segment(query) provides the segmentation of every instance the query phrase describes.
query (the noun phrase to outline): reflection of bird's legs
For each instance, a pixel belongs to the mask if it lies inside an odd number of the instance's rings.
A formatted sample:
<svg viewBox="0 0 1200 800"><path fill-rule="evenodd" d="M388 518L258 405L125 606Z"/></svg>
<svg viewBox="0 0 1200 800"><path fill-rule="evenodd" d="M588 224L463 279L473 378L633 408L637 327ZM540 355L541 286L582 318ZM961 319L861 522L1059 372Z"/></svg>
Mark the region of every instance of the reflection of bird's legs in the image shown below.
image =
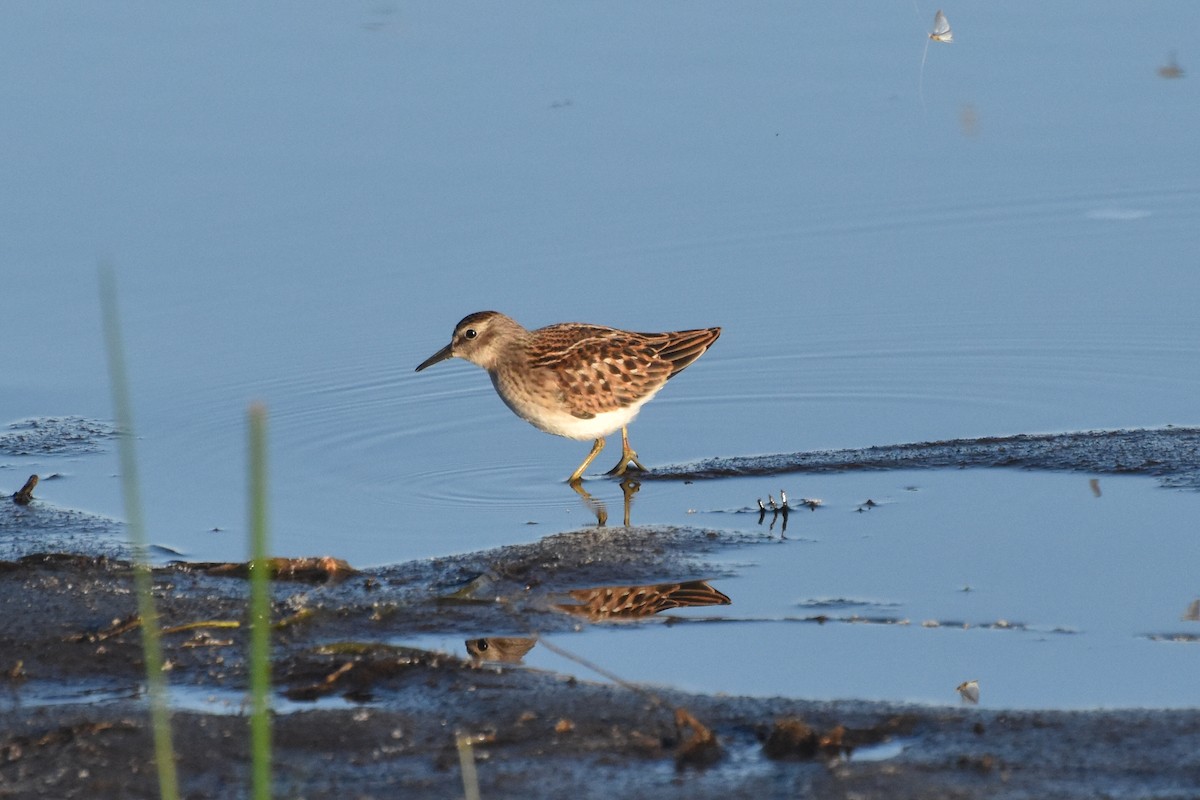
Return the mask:
<svg viewBox="0 0 1200 800"><path fill-rule="evenodd" d="M630 512L633 495L637 493L640 488L640 482L627 475L622 481L620 485L622 489L624 497L624 526L629 528L630 522Z"/></svg>
<svg viewBox="0 0 1200 800"><path fill-rule="evenodd" d="M622 425L622 447L623 451L621 461L606 474L615 476L624 475L631 463L639 470L645 471L645 467L638 461L636 452L632 450L628 442L627 427Z"/></svg>
<svg viewBox="0 0 1200 800"><path fill-rule="evenodd" d="M574 491L581 497L587 507L596 515L597 521L597 525L601 527L605 526L607 519L607 509L603 502L597 500L589 493L584 489L580 481L576 480L569 484ZM626 511L628 508L628 501L626 504Z"/></svg>
<svg viewBox="0 0 1200 800"><path fill-rule="evenodd" d="M605 441L602 437L595 440L591 451L585 459L569 478L567 483L576 484L580 481L585 470L605 446Z"/></svg>

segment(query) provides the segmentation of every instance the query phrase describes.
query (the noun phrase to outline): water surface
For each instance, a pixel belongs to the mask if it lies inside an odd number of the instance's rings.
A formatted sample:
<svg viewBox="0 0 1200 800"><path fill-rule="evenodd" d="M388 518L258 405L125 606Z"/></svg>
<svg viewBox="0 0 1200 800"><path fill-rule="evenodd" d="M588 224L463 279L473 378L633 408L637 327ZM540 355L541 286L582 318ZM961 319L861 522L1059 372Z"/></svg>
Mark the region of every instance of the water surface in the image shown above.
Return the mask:
<svg viewBox="0 0 1200 800"><path fill-rule="evenodd" d="M956 43L931 43L922 78L919 67L934 9L898 2L866 7L678 3L479 7L374 2L342 7L217 3L169 7L10 4L0 39L5 163L0 204L5 354L0 421L64 415L111 419L99 326L95 265L116 266L132 379L147 519L154 542L200 560L244 556L244 408L258 399L271 409L272 540L281 555L335 554L358 564L381 564L534 539L595 520L562 480L584 456L587 445L545 436L511 416L480 371L458 361L413 374L466 313L494 307L531 326L573 319L644 330L723 325L721 341L642 412L631 435L645 463L993 435L1195 423L1200 384L1200 164L1194 154L1200 111L1195 75L1165 81L1156 71L1174 49L1184 70L1200 69L1200 7L1181 1L1139 7L1108 1L1089 5L1086 26L1070 6L946 8ZM1107 569L1105 619L1134 603L1144 585L1132 566L1185 563L1196 551L1157 532L1194 500L1132 479L1126 497L1093 498L1063 477L1000 477L1010 495L949 474L919 478L933 490L911 503L898 475L879 485L857 476L788 492L843 495L830 520L871 495L897 496L896 511L861 517L882 528L851 551L789 543L777 575L764 563L736 579L772 585L766 617L811 597L865 597L901 603L913 618L1014 616L1038 625L1096 628L1063 609L1080 559ZM830 664L885 659L898 639L961 652L987 644L1014 661L999 696L1016 705L1052 703L1015 665L1033 635L854 626L782 626L802 637L824 636ZM57 505L121 517L115 457L109 452L0 458L0 485L13 492L30 472L60 472L38 495ZM884 580L900 555L884 545L908 537L906 575L952 594L971 574L937 573L948 544L969 533L977 562L1012 542L1013 527L983 528L1015 511L1014 494L1032 497L1019 559L986 590L926 605ZM732 482L646 484L634 502L637 523L692 523L698 510L744 506L777 486ZM1086 509L1126 509L1129 552L1089 541L1080 516L1057 517L1054 498L1072 492ZM1139 613L1101 643L1100 664L1188 650L1137 638L1167 623ZM836 683L775 678L779 692L891 697L877 677L839 669ZM1095 688L1064 704L1170 703L1123 674L1097 672ZM976 672L952 657L945 671L894 690L902 697L935 698ZM1018 565L1052 567L1061 587L1031 610ZM1044 652L1073 651L1040 674L1082 669L1081 637L1048 636ZM802 563L827 549L826 587L796 580ZM775 622L724 628L773 640ZM922 529L899 527L900 508L927 515ZM613 483L590 484L611 509L621 496ZM1155 607L1170 615L1190 599L1172 594ZM747 526L754 518L720 516L704 524ZM735 585L736 613L759 614Z"/></svg>

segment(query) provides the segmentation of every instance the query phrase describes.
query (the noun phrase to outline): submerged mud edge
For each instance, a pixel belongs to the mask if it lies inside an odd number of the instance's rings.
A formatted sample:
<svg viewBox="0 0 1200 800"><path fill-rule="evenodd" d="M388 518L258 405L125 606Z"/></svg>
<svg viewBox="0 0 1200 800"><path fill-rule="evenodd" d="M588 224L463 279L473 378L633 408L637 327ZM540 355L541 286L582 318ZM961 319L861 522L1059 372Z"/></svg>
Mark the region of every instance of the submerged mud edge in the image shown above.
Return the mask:
<svg viewBox="0 0 1200 800"><path fill-rule="evenodd" d="M277 581L274 586L273 684L282 712L275 719L275 796L321 798L461 795L455 733L471 735L484 798L505 797L863 797L1193 797L1200 786L1200 711L1005 712L967 708L703 696L666 689L608 684L408 648L396 643L423 631L491 631L505 636L537 634L569 649L569 631L580 619L555 607L553 598L569 587L622 579L648 582L718 576L706 558L718 549L755 546L763 537L693 529L577 530L541 542L363 572L329 561L328 583ZM0 562L0 761L0 797L156 796L147 713L140 695L142 665L130 565L107 557L58 554ZM155 570L155 594L166 633L163 644L175 695L228 697L215 713L191 710L173 714L174 733L184 797L242 797L248 784L248 723L238 703L246 688L245 582L237 569L179 563ZM292 578L320 579L319 572L295 572ZM878 745L891 745L878 761L871 750ZM697 729L715 738L698 743Z"/></svg>
<svg viewBox="0 0 1200 800"><path fill-rule="evenodd" d="M985 467L1011 467L1057 471L1076 471L1103 474L1137 474L1157 477L1165 487L1200 489L1200 427L1167 427L1151 429L1108 430L1047 434L1028 434L770 455L714 458L688 464L658 468L644 474L647 479L706 479L736 476L760 476L794 472L840 472L845 471Z"/></svg>

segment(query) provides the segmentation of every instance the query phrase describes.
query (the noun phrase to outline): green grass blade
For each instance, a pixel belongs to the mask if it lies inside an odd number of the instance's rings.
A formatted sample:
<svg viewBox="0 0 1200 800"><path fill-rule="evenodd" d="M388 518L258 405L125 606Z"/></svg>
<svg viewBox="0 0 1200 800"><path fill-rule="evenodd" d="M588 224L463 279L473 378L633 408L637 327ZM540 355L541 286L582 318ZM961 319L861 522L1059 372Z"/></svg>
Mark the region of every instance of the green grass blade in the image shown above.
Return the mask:
<svg viewBox="0 0 1200 800"><path fill-rule="evenodd" d="M160 796L163 800L176 800L179 796L175 757L173 748L158 618L153 598L153 577L149 565L147 539L143 522L136 464L131 403L118 315L115 277L111 266L102 265L100 271L100 297L114 411L118 434L118 449L122 490L133 557L135 591L141 621L142 641L152 724L155 760L159 780Z"/></svg>
<svg viewBox="0 0 1200 800"><path fill-rule="evenodd" d="M252 797L256 800L268 800L271 796L270 645L270 582L267 537L266 500L266 408L255 403L249 410L249 487L251 568L250 573L250 645L249 662L252 711L250 721L252 757Z"/></svg>
<svg viewBox="0 0 1200 800"><path fill-rule="evenodd" d="M481 800L478 778L472 743L472 735L459 733L456 736L456 744L459 757L465 800Z"/></svg>

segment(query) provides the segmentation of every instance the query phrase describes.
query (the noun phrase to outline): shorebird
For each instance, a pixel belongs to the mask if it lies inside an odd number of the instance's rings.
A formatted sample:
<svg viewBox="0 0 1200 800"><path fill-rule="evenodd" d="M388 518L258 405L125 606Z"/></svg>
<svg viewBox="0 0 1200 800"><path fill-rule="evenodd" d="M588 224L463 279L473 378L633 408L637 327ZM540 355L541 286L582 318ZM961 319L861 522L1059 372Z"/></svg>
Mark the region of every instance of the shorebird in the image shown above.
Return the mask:
<svg viewBox="0 0 1200 800"><path fill-rule="evenodd" d="M623 449L621 460L607 475L623 475L631 465L644 471L628 441L627 427L645 403L652 399L667 381L700 357L722 332L719 327L663 333L640 333L581 323L562 323L530 331L500 312L484 311L469 315L457 324L450 343L420 364L416 372L449 358L462 358L486 369L500 398L517 415L544 432L579 440L594 440L592 450L567 481L575 485L605 444L605 437L620 429Z"/></svg>

